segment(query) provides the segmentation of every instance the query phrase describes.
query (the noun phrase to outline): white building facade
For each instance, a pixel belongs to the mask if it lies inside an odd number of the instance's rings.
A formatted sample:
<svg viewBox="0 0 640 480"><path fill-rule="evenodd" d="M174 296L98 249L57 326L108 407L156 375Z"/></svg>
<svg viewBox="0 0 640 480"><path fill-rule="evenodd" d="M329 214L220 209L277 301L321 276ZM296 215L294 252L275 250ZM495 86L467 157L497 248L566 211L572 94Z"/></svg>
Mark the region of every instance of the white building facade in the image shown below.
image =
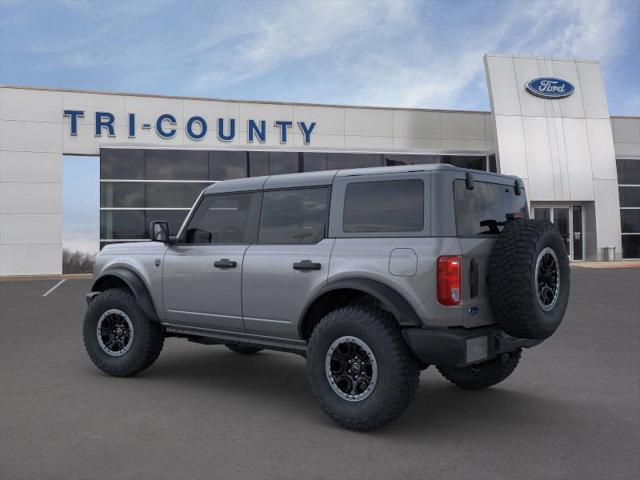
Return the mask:
<svg viewBox="0 0 640 480"><path fill-rule="evenodd" d="M571 258L603 260L606 248L614 246L617 257L640 258L640 117L610 117L600 68L597 61L487 55L485 62L492 111L483 112L274 103L59 90L6 86L0 87L0 275L61 274L62 230L62 164L64 155L101 156L100 194L101 243L144 240L149 219L163 217L176 229L198 191L212 181L238 177L338 168L439 162L521 176L525 182L533 216L548 218L562 231Z"/></svg>

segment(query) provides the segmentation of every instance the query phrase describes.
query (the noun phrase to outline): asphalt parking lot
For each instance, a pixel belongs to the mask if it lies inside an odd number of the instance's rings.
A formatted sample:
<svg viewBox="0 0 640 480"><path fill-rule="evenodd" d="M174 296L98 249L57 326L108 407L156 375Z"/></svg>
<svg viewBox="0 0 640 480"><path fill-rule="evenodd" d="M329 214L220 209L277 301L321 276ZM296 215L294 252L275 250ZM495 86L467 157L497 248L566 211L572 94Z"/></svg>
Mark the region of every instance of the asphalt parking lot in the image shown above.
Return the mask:
<svg viewBox="0 0 640 480"><path fill-rule="evenodd" d="M220 346L204 346L169 338L158 361L139 377L120 379L104 375L90 363L84 351L80 334L89 280L68 280L45 297L41 296L58 280L0 281L0 477L4 479L196 479L200 478L287 479L514 479L640 479L640 269L573 269L572 295L568 314L556 335L537 348L524 352L521 364L512 377L496 387L480 392L465 392L445 382L433 367L424 372L415 402L399 421L371 433L353 433L334 425L319 409L308 389L302 357L267 351L253 356L240 356Z"/></svg>

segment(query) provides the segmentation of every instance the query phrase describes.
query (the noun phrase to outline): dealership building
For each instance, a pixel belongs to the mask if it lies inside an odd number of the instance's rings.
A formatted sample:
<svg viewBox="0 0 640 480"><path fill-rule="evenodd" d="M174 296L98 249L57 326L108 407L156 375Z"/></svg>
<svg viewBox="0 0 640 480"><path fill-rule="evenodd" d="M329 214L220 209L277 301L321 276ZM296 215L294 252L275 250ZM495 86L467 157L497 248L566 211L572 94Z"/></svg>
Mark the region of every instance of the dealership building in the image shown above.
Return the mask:
<svg viewBox="0 0 640 480"><path fill-rule="evenodd" d="M491 107L490 112L347 106L227 100L5 86L0 86L0 276L62 273L62 168L64 155L100 156L100 208L100 246L113 242L147 240L150 220L165 219L175 234L200 191L212 182L239 177L373 166L440 163L519 176L524 180L532 216L554 221L565 239L568 253L573 260L604 260L613 247L617 258L640 258L640 117L610 117L600 65L597 61L486 54L484 60Z"/></svg>

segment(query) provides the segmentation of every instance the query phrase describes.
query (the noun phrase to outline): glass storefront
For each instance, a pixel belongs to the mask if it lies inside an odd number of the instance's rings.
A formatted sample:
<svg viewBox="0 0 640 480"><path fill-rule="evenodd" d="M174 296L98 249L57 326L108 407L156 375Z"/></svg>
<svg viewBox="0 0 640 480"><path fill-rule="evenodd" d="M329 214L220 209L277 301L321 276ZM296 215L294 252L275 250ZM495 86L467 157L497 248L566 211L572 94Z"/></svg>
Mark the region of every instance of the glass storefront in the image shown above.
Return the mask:
<svg viewBox="0 0 640 480"><path fill-rule="evenodd" d="M622 241L622 258L640 258L640 159L620 159L616 159L618 177Z"/></svg>
<svg viewBox="0 0 640 480"><path fill-rule="evenodd" d="M256 176L336 169L423 164L445 163L467 168L495 171L495 157L482 155L447 155L317 152L247 151L212 151L137 149L109 149L101 149L100 163L100 246L116 241L146 240L148 236L148 225L153 220L164 220L169 223L171 235L176 234L188 212L202 190L214 181Z"/></svg>
<svg viewBox="0 0 640 480"><path fill-rule="evenodd" d="M537 219L543 219L552 222L557 228L564 242L567 254L571 260L584 260L584 255L583 214L583 209L581 205L533 205L533 217Z"/></svg>

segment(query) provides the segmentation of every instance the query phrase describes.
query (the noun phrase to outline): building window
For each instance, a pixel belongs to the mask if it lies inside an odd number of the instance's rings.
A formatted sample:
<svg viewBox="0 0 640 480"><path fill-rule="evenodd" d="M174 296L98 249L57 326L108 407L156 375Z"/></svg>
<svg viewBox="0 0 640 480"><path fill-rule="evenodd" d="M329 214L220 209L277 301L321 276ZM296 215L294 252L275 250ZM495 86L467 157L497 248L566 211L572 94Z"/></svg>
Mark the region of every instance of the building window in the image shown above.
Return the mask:
<svg viewBox="0 0 640 480"><path fill-rule="evenodd" d="M640 185L640 159L616 159L618 178L618 183L621 185Z"/></svg>
<svg viewBox="0 0 640 480"><path fill-rule="evenodd" d="M622 242L623 258L640 258L640 235L622 235Z"/></svg>
<svg viewBox="0 0 640 480"><path fill-rule="evenodd" d="M441 158L442 163L448 164L462 168L480 170L486 171L486 156L465 156L443 155Z"/></svg>
<svg viewBox="0 0 640 480"><path fill-rule="evenodd" d="M147 182L142 185L146 185L146 207L153 208L191 208L203 189L210 185L210 183L189 183Z"/></svg>
<svg viewBox="0 0 640 480"><path fill-rule="evenodd" d="M497 162L496 155L494 154L490 154L488 160L488 169L490 172L497 173Z"/></svg>
<svg viewBox="0 0 640 480"><path fill-rule="evenodd" d="M619 187L619 191L620 207L640 207L640 186L623 186Z"/></svg>
<svg viewBox="0 0 640 480"><path fill-rule="evenodd" d="M424 229L424 181L417 180L404 180L361 182L350 183L346 189L344 204L343 227L344 232L350 233L371 232L418 232Z"/></svg>
<svg viewBox="0 0 640 480"><path fill-rule="evenodd" d="M260 176L264 176L269 175L269 152L248 152L249 164L249 176L253 177Z"/></svg>
<svg viewBox="0 0 640 480"><path fill-rule="evenodd" d="M328 216L329 198L329 188L306 188L304 189L292 189L264 192L259 231L259 243L272 244L313 244L324 238Z"/></svg>
<svg viewBox="0 0 640 480"><path fill-rule="evenodd" d="M303 160L303 164L302 171L306 172L327 170L327 160L326 162L327 155L326 153L318 152L302 152Z"/></svg>
<svg viewBox="0 0 640 480"><path fill-rule="evenodd" d="M299 161L299 157L298 153L292 152L270 152L269 156L270 174L275 174L296 173L300 171Z"/></svg>
<svg viewBox="0 0 640 480"><path fill-rule="evenodd" d="M369 154L347 153L327 153L327 170L361 168L367 167L382 166L382 154Z"/></svg>
<svg viewBox="0 0 640 480"><path fill-rule="evenodd" d="M223 180L248 177L247 152L241 151L211 151L209 154L209 178L213 180Z"/></svg>
<svg viewBox="0 0 640 480"><path fill-rule="evenodd" d="M146 203L145 194L145 182L100 182L100 208L144 208Z"/></svg>
<svg viewBox="0 0 640 480"><path fill-rule="evenodd" d="M418 154L412 155L404 154L406 155L398 154L384 154L384 165L387 166L418 165L421 164L435 164L440 163L440 155L422 155Z"/></svg>
<svg viewBox="0 0 640 480"><path fill-rule="evenodd" d="M101 210L100 215L100 238L105 240L116 239L141 239L148 238L148 232L145 220L145 212L142 210Z"/></svg>
<svg viewBox="0 0 640 480"><path fill-rule="evenodd" d="M204 151L184 151L162 150L148 150L146 153L146 180L207 180L209 177L208 152Z"/></svg>
<svg viewBox="0 0 640 480"><path fill-rule="evenodd" d="M146 170L145 151L132 149L101 149L100 154L100 179L146 179Z"/></svg>
<svg viewBox="0 0 640 480"><path fill-rule="evenodd" d="M619 188L619 193L622 240L622 258L640 258L640 159L616 159Z"/></svg>

